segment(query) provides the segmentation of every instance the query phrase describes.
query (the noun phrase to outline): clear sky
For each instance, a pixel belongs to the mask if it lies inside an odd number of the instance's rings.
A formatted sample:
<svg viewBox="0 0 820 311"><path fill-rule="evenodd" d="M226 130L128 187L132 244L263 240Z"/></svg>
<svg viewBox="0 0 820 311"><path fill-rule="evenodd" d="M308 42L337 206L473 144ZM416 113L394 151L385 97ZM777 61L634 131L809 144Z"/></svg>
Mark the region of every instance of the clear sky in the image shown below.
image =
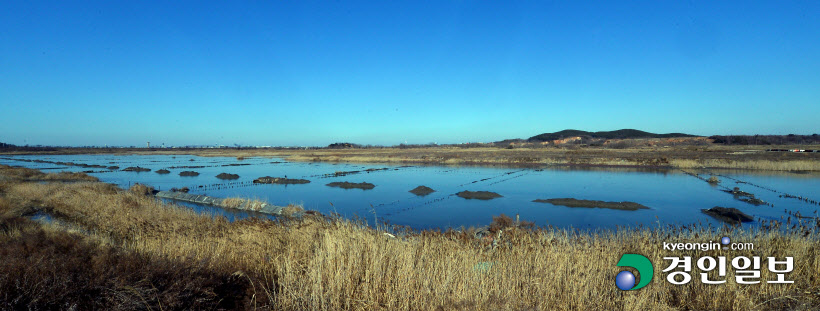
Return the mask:
<svg viewBox="0 0 820 311"><path fill-rule="evenodd" d="M160 145L214 144L271 145L324 145L339 141L369 144L488 142L508 138L521 138L570 128L593 131L632 128L655 132L682 132L702 135L725 134L810 134L820 132L820 1L595 1L359 1L12 1L0 1L0 142L37 145Z"/></svg>

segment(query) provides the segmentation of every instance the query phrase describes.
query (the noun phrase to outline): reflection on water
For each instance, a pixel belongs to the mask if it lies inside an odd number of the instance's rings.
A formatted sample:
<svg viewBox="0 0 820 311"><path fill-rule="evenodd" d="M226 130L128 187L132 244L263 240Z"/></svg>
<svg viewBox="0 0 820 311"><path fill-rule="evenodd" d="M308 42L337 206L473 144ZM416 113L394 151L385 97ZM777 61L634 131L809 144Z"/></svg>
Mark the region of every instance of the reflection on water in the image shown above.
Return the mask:
<svg viewBox="0 0 820 311"><path fill-rule="evenodd" d="M30 218L35 221L45 223L51 223L53 222L53 218L50 214L43 212L38 212L33 215Z"/></svg>
<svg viewBox="0 0 820 311"><path fill-rule="evenodd" d="M706 178L715 174L721 181L718 187L675 169L582 167L535 167L403 165L287 162L277 158L248 158L241 161L231 157L214 157L147 155L48 155L44 156L0 156L0 164L24 166L34 168L55 168L55 162L72 163L76 165L58 165L69 171L96 171L92 175L125 188L135 183L144 183L161 190L188 187L192 193L220 197L244 197L265 200L275 205L302 204L305 208L327 213L334 212L349 218L359 217L373 223L373 219L416 228L477 226L489 224L491 216L503 213L543 225L579 228L610 228L621 226L705 223L717 226L722 224L699 211L717 206L737 208L759 220L778 220L789 216L786 211L797 212L805 216L816 216L818 205L782 195L786 194L817 200L820 187L820 174L732 170L686 170ZM532 202L534 199L571 198L615 202L630 201L650 208L632 211L591 208L577 208ZM196 210L235 219L262 216L243 211L231 211L218 208L184 204ZM720 190L737 187L774 206L756 206L743 202ZM310 179L308 184L281 185L277 184L254 184L252 180L265 176ZM503 197L488 200L466 200L453 194L466 190L496 192ZM375 188L368 190L327 187L330 182L373 183ZM425 196L418 196L408 191L422 185L437 191ZM134 166L150 168L151 172L125 172L120 169ZM237 180L222 180L215 177L221 173L238 174ZM201 174L191 177L178 176L180 172L190 170ZM89 166L119 166L120 170L110 170ZM156 174L158 169L168 169L171 174ZM19 160L37 160L42 162L25 162Z"/></svg>

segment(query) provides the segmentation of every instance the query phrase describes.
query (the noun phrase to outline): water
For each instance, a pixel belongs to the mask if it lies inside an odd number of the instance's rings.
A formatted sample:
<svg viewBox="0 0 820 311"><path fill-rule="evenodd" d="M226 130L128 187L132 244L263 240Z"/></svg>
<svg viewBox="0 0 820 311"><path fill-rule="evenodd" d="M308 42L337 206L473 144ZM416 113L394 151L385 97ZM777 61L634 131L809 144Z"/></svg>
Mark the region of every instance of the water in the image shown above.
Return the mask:
<svg viewBox="0 0 820 311"><path fill-rule="evenodd" d="M275 158L248 158L242 161L228 157L202 157L182 155L52 155L46 156L1 156L0 164L13 165L44 169L48 172L67 171L106 171L89 174L125 188L135 183L144 183L161 190L188 187L192 193L220 197L247 197L265 200L276 205L301 204L307 209L327 213L337 213L348 218L363 218L372 224L375 220L418 228L439 228L488 225L493 216L503 213L512 217L518 213L522 220L534 221L536 225L579 228L612 228L616 226L683 224L699 223L720 226L720 222L699 211L716 206L733 207L762 220L787 218L786 210L814 217L820 206L793 199L778 197L783 192L819 200L820 174L804 174L731 170L691 170L698 174L723 174L721 186L732 188L736 186L775 206L755 206L737 200L717 187L676 170L597 168L576 169L562 168L535 168L475 167L289 162ZM571 198L608 201L632 201L648 206L648 210L627 211L592 208L572 208L531 201L550 198ZM264 176L310 179L310 184L288 185L253 184L251 180ZM486 201L464 199L453 195L464 190L497 192L504 197ZM227 216L230 220L258 215L251 213L188 205L199 211ZM118 171L43 163L25 162L19 160L38 160L119 166ZM325 185L333 181L370 182L377 186L371 190L333 188ZM407 192L421 184L438 191L422 197ZM147 167L154 171L137 173L120 171L129 166ZM241 175L238 180L219 180L216 175L223 172ZM201 173L195 177L180 177L178 172L192 170ZM341 171L363 171L357 174L342 176L326 176ZM172 173L163 175L153 172L159 169L168 169ZM726 177L748 182L765 188L739 183ZM200 168L179 168L182 166L205 166ZM371 172L363 170L389 168Z"/></svg>

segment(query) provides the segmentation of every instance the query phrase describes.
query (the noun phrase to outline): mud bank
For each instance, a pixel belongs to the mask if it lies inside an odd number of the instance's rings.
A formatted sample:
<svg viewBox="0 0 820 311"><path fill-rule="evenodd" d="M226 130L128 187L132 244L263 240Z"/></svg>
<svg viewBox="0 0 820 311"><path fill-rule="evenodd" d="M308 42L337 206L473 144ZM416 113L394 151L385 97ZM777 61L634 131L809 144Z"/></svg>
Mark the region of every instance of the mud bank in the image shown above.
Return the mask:
<svg viewBox="0 0 820 311"><path fill-rule="evenodd" d="M550 203L550 204L576 208L600 208L620 210L626 210L633 211L641 209L649 209L649 207L633 202L612 202L592 200L582 200L571 198L558 198L556 199L537 199L532 202L545 203Z"/></svg>

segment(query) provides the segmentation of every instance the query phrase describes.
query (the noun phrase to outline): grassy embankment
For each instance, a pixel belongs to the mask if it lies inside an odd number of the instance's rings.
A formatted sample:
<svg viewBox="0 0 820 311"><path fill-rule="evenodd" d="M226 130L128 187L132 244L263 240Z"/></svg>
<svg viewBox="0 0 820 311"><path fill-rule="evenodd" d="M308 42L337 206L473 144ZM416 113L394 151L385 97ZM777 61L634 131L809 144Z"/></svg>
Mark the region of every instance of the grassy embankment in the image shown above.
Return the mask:
<svg viewBox="0 0 820 311"><path fill-rule="evenodd" d="M583 166L672 167L689 169L706 167L716 168L789 171L820 171L820 153L765 152L770 148L784 149L805 148L809 147L781 146L731 146L712 145L700 146L648 147L619 149L571 146L561 147L508 149L487 147L471 148L455 148L449 147L404 149L394 148L295 150L265 150L203 149L187 153L203 156L225 156L248 157L252 156L273 157L283 157L290 161L306 161L369 163L472 165L573 165Z"/></svg>
<svg viewBox="0 0 820 311"><path fill-rule="evenodd" d="M415 150L387 149L371 151L366 149L305 151L291 154L282 154L290 161L359 162L364 163L428 163L451 164L501 164L524 165L556 165L650 167L657 166L679 168L719 168L786 171L820 171L820 153L778 153L756 150L746 153L734 147L660 148L626 149L587 148L567 149L553 148L531 149L518 149L480 148L458 149L431 148Z"/></svg>
<svg viewBox="0 0 820 311"><path fill-rule="evenodd" d="M820 149L818 145L748 145L740 146L711 144L692 146L652 146L616 148L570 145L508 149L495 147L433 147L404 149L392 147L387 148L345 149L265 149L147 149L143 148L125 149L93 149L71 148L45 152L8 152L2 154L91 154L98 153L187 155L235 157L240 160L249 157L283 157L290 161L307 161L369 163L469 165L554 165L587 166L672 167L688 169L705 167L714 168L787 171L820 171L820 153L765 152L766 149Z"/></svg>
<svg viewBox="0 0 820 311"><path fill-rule="evenodd" d="M797 226L794 230L759 233L729 229L716 235L695 227L656 229L645 228L582 234L550 229L525 230L505 220L494 223L497 248L485 240L474 239L472 231L442 233L427 231L394 238L351 221L327 219L315 216L277 222L249 220L232 223L158 201L148 196L97 182L41 182L59 177L0 166L0 309L48 308L53 309L209 309L218 308L303 310L307 309L354 310L381 309L388 310L485 309L594 310L778 310L785 309L812 310L820 307L820 252L817 231ZM796 282L789 285L774 284L736 285L730 268L725 285L705 285L697 282L698 274L689 285L677 286L666 283L660 270L665 268L664 256L794 256L795 268L788 278ZM622 253L640 253L656 263L655 281L645 288L631 293L618 290L612 280L621 269L615 266ZM736 242L755 242L755 251L673 252L662 250L661 242L702 242L728 234ZM24 216L40 211L56 217L52 223L35 222ZM761 279L770 280L773 276L764 268ZM88 178L74 175L80 181Z"/></svg>

